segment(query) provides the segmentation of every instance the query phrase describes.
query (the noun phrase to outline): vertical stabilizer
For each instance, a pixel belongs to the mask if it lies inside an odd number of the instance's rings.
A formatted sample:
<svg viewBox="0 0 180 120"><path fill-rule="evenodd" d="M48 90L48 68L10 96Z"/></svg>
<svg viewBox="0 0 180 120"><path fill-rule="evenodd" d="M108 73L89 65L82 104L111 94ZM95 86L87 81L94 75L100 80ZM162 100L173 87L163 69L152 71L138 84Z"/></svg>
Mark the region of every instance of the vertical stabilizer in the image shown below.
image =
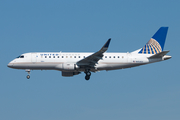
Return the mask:
<svg viewBox="0 0 180 120"><path fill-rule="evenodd" d="M164 47L165 42L168 29L168 27L161 27L153 36L146 44L139 52L139 54L156 54L162 52Z"/></svg>

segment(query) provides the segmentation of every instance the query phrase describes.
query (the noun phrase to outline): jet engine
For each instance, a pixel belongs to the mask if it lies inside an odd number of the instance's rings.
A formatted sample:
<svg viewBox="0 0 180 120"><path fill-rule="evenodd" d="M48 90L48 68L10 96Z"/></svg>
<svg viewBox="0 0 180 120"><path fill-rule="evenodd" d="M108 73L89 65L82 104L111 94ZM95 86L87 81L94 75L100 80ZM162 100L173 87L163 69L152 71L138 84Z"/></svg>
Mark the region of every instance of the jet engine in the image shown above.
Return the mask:
<svg viewBox="0 0 180 120"><path fill-rule="evenodd" d="M62 76L67 77L72 77L72 76L80 74L80 72L66 72L62 71Z"/></svg>
<svg viewBox="0 0 180 120"><path fill-rule="evenodd" d="M69 71L76 70L80 67L73 63L63 63L65 64L60 64L56 66L56 69L61 70Z"/></svg>

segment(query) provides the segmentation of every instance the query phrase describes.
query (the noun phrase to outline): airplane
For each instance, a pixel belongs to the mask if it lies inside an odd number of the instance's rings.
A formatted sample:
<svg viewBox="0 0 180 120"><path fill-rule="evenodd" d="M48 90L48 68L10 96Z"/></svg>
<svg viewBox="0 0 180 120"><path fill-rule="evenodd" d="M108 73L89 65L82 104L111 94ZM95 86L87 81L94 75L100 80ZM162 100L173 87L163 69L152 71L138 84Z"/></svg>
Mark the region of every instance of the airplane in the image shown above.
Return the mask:
<svg viewBox="0 0 180 120"><path fill-rule="evenodd" d="M30 77L30 71L33 70L57 70L62 72L62 76L67 77L71 77L75 75L77 75L83 72L86 74L85 77L86 80L90 80L91 72L95 72L105 70L107 71L112 70L122 69L134 67L151 63L158 62L170 59L172 57L168 55L165 55L170 51L163 51L167 33L168 29L168 27L160 27L159 29L153 36L145 45L144 47L129 53L130 52L124 53L110 53L106 52L109 46L111 39L111 38L107 40L107 41L102 48L98 51L94 53L76 52L41 52L25 53L19 56L13 60L7 65L9 68L20 69L24 69L28 73L27 78L28 80Z"/></svg>

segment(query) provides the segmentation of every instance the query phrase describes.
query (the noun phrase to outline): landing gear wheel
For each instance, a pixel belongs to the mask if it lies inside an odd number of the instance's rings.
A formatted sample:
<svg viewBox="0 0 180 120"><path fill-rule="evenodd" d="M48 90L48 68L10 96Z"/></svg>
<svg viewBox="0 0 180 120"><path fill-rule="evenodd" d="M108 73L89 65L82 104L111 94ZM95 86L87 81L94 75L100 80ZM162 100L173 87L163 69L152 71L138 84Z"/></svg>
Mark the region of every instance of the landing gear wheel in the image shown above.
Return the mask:
<svg viewBox="0 0 180 120"><path fill-rule="evenodd" d="M25 69L25 71L29 74L25 77L28 79L30 79L30 69Z"/></svg>
<svg viewBox="0 0 180 120"><path fill-rule="evenodd" d="M86 74L85 79L88 80L90 79L91 74L90 69L85 69L84 73Z"/></svg>
<svg viewBox="0 0 180 120"><path fill-rule="evenodd" d="M85 77L86 80L89 80L90 78L89 74L88 76L87 74Z"/></svg>
<svg viewBox="0 0 180 120"><path fill-rule="evenodd" d="M30 75L27 75L26 78L29 79L30 79Z"/></svg>

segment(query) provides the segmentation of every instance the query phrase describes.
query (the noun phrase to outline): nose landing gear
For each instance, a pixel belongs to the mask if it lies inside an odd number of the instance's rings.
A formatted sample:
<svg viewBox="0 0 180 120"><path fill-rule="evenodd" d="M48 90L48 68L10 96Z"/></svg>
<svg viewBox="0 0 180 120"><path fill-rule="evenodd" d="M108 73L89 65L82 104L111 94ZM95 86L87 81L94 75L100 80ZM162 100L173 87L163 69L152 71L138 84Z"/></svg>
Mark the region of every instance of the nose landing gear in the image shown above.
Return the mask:
<svg viewBox="0 0 180 120"><path fill-rule="evenodd" d="M29 74L25 77L28 79L30 79L30 69L26 69L25 71Z"/></svg>

